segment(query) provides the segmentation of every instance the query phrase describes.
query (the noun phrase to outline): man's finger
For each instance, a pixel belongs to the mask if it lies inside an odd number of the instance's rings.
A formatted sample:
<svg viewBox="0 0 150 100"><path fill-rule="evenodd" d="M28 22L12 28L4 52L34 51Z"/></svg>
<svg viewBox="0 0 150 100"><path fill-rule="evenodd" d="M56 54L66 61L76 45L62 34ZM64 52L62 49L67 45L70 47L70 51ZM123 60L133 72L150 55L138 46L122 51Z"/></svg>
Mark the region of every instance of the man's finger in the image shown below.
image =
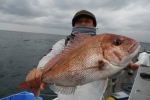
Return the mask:
<svg viewBox="0 0 150 100"><path fill-rule="evenodd" d="M46 83L42 83L40 86L40 90L44 90L47 84Z"/></svg>
<svg viewBox="0 0 150 100"><path fill-rule="evenodd" d="M29 72L26 78L26 80L27 84L31 86L32 87L37 87L38 85L36 82L35 78L36 72L37 69L35 68Z"/></svg>
<svg viewBox="0 0 150 100"><path fill-rule="evenodd" d="M42 72L41 68L38 68L36 73L35 78L37 84L40 85L41 83Z"/></svg>

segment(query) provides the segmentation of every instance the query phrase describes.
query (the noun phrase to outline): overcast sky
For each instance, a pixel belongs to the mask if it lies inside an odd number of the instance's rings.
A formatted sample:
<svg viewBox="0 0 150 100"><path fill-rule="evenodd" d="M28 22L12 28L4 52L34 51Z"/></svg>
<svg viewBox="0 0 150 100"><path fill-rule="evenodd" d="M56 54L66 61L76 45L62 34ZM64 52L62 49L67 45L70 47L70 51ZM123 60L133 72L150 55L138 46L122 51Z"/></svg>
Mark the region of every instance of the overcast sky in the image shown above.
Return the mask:
<svg viewBox="0 0 150 100"><path fill-rule="evenodd" d="M123 35L130 37L137 40L137 41L144 42L149 42L150 44L150 0L0 0L0 30L13 30L18 31L35 32L39 33L60 34L69 35L72 29L72 25L71 22L74 15L77 11L85 9L91 12L96 16L97 20L97 28L100 29L96 32L99 33L111 33Z"/></svg>

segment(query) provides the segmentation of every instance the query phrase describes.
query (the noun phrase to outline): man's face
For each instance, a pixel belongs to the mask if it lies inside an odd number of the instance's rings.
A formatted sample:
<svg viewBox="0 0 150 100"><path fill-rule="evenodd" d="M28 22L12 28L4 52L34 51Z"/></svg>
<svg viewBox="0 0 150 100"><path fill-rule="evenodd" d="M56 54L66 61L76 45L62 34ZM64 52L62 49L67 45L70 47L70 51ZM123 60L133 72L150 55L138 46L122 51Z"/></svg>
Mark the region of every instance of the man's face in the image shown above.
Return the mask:
<svg viewBox="0 0 150 100"><path fill-rule="evenodd" d="M88 26L95 27L94 23L93 25L93 20L89 17L84 16L86 17L82 16L84 17L79 17L75 22L75 26Z"/></svg>

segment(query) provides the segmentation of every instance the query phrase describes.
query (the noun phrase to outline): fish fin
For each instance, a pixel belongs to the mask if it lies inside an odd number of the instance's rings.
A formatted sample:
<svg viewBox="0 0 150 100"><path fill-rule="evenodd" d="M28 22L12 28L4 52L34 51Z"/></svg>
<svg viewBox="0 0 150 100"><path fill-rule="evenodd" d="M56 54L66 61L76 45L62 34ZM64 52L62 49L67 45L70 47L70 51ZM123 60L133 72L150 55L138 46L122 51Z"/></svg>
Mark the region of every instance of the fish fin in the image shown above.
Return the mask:
<svg viewBox="0 0 150 100"><path fill-rule="evenodd" d="M17 89L24 88L31 89L31 87L25 82L23 82L16 87Z"/></svg>
<svg viewBox="0 0 150 100"><path fill-rule="evenodd" d="M74 94L76 87L68 87L60 86L53 84L55 85L51 85L50 88L52 90L56 93L59 93L67 95L72 94Z"/></svg>
<svg viewBox="0 0 150 100"><path fill-rule="evenodd" d="M35 100L39 100L38 99L40 92L40 88L32 88L32 91L34 95L35 99Z"/></svg>
<svg viewBox="0 0 150 100"><path fill-rule="evenodd" d="M93 83L96 88L97 86L97 91L100 91L98 92L100 96L104 96L103 95L107 87L108 82L108 78L103 78L103 79L92 82L92 85Z"/></svg>
<svg viewBox="0 0 150 100"><path fill-rule="evenodd" d="M90 35L82 33L78 33L80 34L75 34L74 38L70 40L68 45L66 46L70 45L69 46L73 47L77 45L83 41L84 40L92 36L90 36Z"/></svg>
<svg viewBox="0 0 150 100"><path fill-rule="evenodd" d="M100 60L98 63L99 63L99 68L100 70L103 69L106 63L104 61Z"/></svg>
<svg viewBox="0 0 150 100"><path fill-rule="evenodd" d="M58 61L64 57L69 53L71 53L81 42L90 37L92 36L85 34L81 33L83 34L79 33L79 34L75 34L75 35L74 39L71 39L69 43L65 48L60 54L58 54L54 57L46 64L42 70L43 74L44 73L50 70Z"/></svg>
<svg viewBox="0 0 150 100"><path fill-rule="evenodd" d="M82 33L78 33L80 34L75 34L75 35L74 39L72 39L70 40L68 45L66 47L64 51L63 49L63 55L65 55L69 53L67 52L74 50L76 48L77 48L78 45L86 39L92 36L90 36L90 35Z"/></svg>
<svg viewBox="0 0 150 100"><path fill-rule="evenodd" d="M20 89L22 88L23 90L24 88L31 89L34 95L35 99L36 100L38 100L38 98L40 91L40 87L34 88L30 87L26 82L23 82L20 84L15 88Z"/></svg>
<svg viewBox="0 0 150 100"><path fill-rule="evenodd" d="M85 44L83 43L88 43L86 42L82 43L84 42L83 41L91 37L90 35L82 33L78 33L80 34L75 34L75 36L73 40L72 38L69 42L69 44L67 44L67 45L60 55L62 57L64 57L70 53L74 52L74 50L80 47L80 45L81 41L83 46Z"/></svg>

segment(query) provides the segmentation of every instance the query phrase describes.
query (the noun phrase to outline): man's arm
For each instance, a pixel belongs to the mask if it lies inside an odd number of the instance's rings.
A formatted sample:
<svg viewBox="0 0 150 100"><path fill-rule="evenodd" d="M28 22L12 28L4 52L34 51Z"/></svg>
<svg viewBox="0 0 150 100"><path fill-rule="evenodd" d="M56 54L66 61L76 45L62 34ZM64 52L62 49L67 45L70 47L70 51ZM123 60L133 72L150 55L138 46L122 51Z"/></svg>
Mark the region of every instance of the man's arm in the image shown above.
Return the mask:
<svg viewBox="0 0 150 100"><path fill-rule="evenodd" d="M57 43L53 45L51 52L49 53L40 60L38 65L37 68L44 67L45 64L52 58L58 54L62 52L61 51L65 48L65 39L63 39L57 42Z"/></svg>
<svg viewBox="0 0 150 100"><path fill-rule="evenodd" d="M63 39L59 41L54 45L53 46L51 52L45 56L40 60L37 68L35 68L29 72L26 78L26 80L27 84L31 86L32 87L36 87L40 86L40 89L43 90L44 90L44 89L46 85L46 84L41 82L42 72L42 67L44 67L47 62L52 58L61 52L65 47L65 40Z"/></svg>

